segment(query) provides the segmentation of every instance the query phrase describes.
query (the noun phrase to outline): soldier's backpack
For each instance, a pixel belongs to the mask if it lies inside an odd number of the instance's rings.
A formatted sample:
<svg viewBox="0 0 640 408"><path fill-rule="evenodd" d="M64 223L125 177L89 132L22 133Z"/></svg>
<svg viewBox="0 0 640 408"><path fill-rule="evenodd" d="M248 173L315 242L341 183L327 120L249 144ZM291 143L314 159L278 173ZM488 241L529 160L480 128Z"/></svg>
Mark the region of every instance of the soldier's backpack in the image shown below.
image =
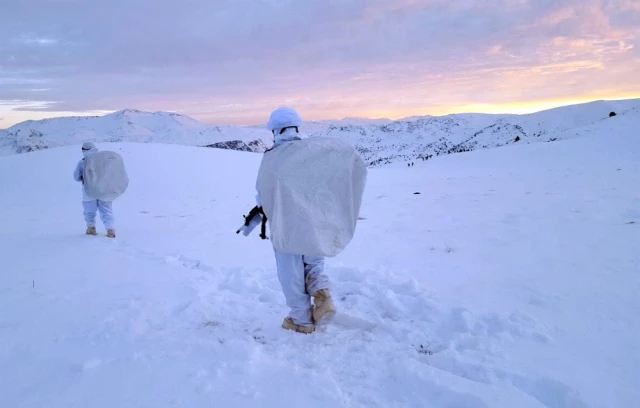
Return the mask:
<svg viewBox="0 0 640 408"><path fill-rule="evenodd" d="M83 181L85 193L91 198L106 201L113 201L122 195L128 187L129 181L123 159L118 153L110 151L101 151L88 155L85 159L83 175Z"/></svg>
<svg viewBox="0 0 640 408"><path fill-rule="evenodd" d="M354 235L362 201L367 175L367 165L351 144L337 138L317 137L304 139L286 142L271 151L265 152L259 171L256 185L263 210L269 222L270 239L277 250L285 253L332 257L344 250Z"/></svg>

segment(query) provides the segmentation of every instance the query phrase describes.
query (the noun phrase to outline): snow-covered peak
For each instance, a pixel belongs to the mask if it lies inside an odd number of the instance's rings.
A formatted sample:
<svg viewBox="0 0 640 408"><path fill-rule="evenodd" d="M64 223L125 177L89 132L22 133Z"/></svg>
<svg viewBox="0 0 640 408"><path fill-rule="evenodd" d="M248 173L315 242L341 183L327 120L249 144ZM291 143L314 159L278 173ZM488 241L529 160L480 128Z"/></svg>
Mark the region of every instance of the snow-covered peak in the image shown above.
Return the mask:
<svg viewBox="0 0 640 408"><path fill-rule="evenodd" d="M109 117L113 117L120 118L125 116L128 117L178 117L185 118L190 120L195 121L195 120L186 115L184 115L173 112L158 111L154 112L145 111L134 109L124 109L105 115L105 116Z"/></svg>
<svg viewBox="0 0 640 408"><path fill-rule="evenodd" d="M79 144L85 141L102 142L130 142L163 143L220 147L231 141L230 146L253 146L242 150L260 149L270 137L269 132L261 128L245 128L230 126L216 126L204 124L188 116L170 112L149 112L132 109L125 109L102 116L82 117L65 117L22 122L0 132L0 154L14 154L73 144Z"/></svg>

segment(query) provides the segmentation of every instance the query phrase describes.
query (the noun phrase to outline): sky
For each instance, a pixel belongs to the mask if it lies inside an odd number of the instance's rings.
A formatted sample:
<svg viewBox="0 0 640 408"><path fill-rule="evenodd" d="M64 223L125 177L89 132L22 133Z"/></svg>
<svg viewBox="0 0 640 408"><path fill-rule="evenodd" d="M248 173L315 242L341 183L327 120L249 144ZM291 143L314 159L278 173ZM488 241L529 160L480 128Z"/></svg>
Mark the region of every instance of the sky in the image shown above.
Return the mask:
<svg viewBox="0 0 640 408"><path fill-rule="evenodd" d="M298 109L305 120L353 117L387 118L469 112L501 112L524 113L551 107L600 99L640 98L640 0L135 0L3 0L0 9L0 129L24 120L58 116L102 114L127 108L183 113L209 124L263 124L272 110L284 104Z"/></svg>

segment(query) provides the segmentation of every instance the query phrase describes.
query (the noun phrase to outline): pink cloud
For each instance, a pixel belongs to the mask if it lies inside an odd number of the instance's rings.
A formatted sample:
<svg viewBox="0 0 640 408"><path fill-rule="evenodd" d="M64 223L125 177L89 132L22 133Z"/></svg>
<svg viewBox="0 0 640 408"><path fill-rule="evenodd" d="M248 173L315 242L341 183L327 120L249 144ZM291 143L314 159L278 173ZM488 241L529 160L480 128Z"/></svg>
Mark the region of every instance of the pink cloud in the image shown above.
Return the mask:
<svg viewBox="0 0 640 408"><path fill-rule="evenodd" d="M174 110L221 123L260 122L266 111L285 102L298 105L315 119L325 115L337 117L399 112L432 113L463 106L475 106L591 95L617 95L640 91L638 44L640 37L637 2L589 0L544 1L504 0L494 2L427 0L364 0L285 2L257 2L250 0L222 2L192 1L189 7L172 7L149 0L116 0L88 5L72 0L54 6L47 0L33 0L27 4L15 2L0 12L0 55L11 56L0 61L1 100L25 102L15 109L61 112L118 110L127 107L151 110ZM47 105L32 105L41 100Z"/></svg>

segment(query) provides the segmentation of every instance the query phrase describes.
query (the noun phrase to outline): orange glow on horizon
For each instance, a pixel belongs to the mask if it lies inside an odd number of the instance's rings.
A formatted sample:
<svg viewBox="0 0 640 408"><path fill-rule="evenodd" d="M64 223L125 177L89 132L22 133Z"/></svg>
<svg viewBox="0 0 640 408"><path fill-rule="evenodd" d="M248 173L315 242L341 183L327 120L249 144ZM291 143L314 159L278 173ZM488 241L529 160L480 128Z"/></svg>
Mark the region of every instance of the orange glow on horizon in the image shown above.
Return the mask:
<svg viewBox="0 0 640 408"><path fill-rule="evenodd" d="M596 97L586 97L566 98L555 100L548 100L490 104L464 104L447 107L401 110L386 110L382 111L378 110L372 112L368 115L346 115L342 117L357 117L375 119L385 119L398 120L409 117L418 116L444 116L452 114L477 113L494 114L516 114L520 115L534 113L560 107L587 103L602 100L608 101L640 99L640 93L626 93L618 96ZM334 117L330 119L321 118L317 119L314 116L313 120L337 120L341 118Z"/></svg>
<svg viewBox="0 0 640 408"><path fill-rule="evenodd" d="M640 99L640 92L631 92L610 96L586 96L553 100L543 100L533 101L478 104L462 104L444 107L443 106L405 109L346 109L342 107L333 107L333 109L324 109L316 104L316 109L306 109L299 107L304 118L308 121L323 121L339 120L344 118L383 119L398 120L409 117L422 116L443 116L453 114L475 113L498 114L528 114L564 106L580 104L601 100L619 100ZM4 129L27 120L38 120L50 118L76 116L102 116L115 111L108 111L72 112L66 111L55 112L21 111L13 111L10 106L0 106L0 129ZM255 109L249 111L227 112L223 119L211 115L195 113L191 115L188 111L166 110L190 116L203 123L225 125L252 126L261 125L270 112ZM293 106L298 107L294 101Z"/></svg>

